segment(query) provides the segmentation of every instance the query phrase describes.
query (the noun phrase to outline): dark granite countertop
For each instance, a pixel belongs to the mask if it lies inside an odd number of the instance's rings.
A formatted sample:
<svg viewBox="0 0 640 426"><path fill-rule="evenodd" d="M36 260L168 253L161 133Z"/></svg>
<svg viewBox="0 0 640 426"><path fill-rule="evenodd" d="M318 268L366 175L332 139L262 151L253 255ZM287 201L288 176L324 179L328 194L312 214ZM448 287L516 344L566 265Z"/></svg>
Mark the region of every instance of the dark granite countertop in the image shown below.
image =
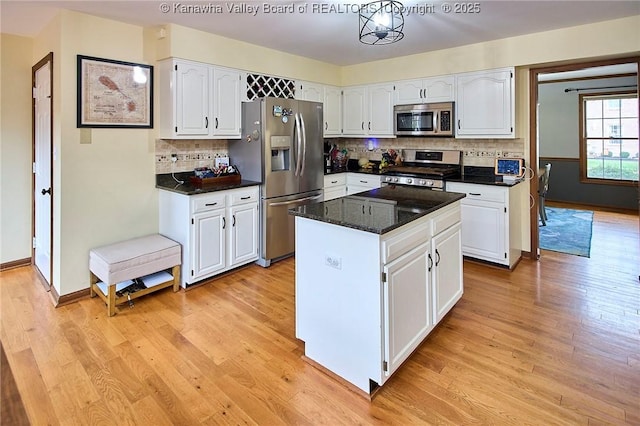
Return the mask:
<svg viewBox="0 0 640 426"><path fill-rule="evenodd" d="M289 210L289 214L378 234L383 234L409 223L465 197L464 194L449 192L435 191L405 186L385 186L385 187L327 201L300 206Z"/></svg>
<svg viewBox="0 0 640 426"><path fill-rule="evenodd" d="M520 179L508 182L503 181L503 177L494 175L494 167L465 166L463 170L463 176L456 178L448 178L447 181L452 182L479 184L501 186L506 186L510 187L516 185L525 179Z"/></svg>
<svg viewBox="0 0 640 426"><path fill-rule="evenodd" d="M194 195L218 191L238 188L242 187L259 185L262 183L248 180L243 180L239 183L213 185L197 186L190 183L189 177L194 176L194 172L182 172L180 173L175 173L176 180L177 179L184 182L183 185L175 181L171 173L165 174L160 174L156 175L156 188L174 192L186 195Z"/></svg>

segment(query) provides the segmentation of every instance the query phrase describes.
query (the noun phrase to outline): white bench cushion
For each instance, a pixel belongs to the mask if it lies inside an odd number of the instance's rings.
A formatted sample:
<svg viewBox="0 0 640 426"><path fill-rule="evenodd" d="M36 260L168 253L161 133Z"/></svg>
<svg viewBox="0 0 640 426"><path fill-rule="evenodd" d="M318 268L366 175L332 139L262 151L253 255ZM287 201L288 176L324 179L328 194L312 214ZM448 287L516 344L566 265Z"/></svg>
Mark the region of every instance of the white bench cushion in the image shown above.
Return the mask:
<svg viewBox="0 0 640 426"><path fill-rule="evenodd" d="M136 278L166 269L181 264L181 246L177 242L158 234L154 234L92 249L90 253L89 266L91 271L105 283L112 284Z"/></svg>

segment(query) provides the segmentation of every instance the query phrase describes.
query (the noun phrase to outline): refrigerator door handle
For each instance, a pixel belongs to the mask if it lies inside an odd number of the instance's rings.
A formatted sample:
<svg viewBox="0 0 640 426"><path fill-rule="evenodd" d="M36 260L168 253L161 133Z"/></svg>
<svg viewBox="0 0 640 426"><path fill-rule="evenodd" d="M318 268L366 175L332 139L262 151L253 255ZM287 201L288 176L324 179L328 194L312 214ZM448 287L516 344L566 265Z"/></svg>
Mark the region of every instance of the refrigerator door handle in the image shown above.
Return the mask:
<svg viewBox="0 0 640 426"><path fill-rule="evenodd" d="M321 198L324 194L318 194L320 195L307 197L304 198L281 202L271 203L270 202L269 206L278 206L294 204L305 201L314 200Z"/></svg>
<svg viewBox="0 0 640 426"><path fill-rule="evenodd" d="M295 130L297 146L296 159L296 165L295 176L299 176L301 172L301 148L302 143L301 136L301 128L299 114L295 112L294 118L295 116Z"/></svg>
<svg viewBox="0 0 640 426"><path fill-rule="evenodd" d="M300 176L303 176L304 174L306 162L306 146L307 142L306 137L306 128L304 120L302 113L300 113L299 116L300 121L301 125L302 135L302 151L301 156L302 160L302 164L300 172Z"/></svg>

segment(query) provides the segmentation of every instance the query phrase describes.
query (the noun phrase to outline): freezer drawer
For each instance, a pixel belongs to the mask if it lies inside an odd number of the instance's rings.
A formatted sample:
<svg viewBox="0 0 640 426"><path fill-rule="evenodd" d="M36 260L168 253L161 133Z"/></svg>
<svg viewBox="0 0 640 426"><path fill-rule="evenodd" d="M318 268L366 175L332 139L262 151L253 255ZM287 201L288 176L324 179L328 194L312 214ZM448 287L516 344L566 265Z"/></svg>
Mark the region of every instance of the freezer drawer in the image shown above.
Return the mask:
<svg viewBox="0 0 640 426"><path fill-rule="evenodd" d="M266 199L262 199L261 220L261 224L260 259L257 263L265 267L269 266L272 260L287 256L293 254L295 247L295 223L294 216L288 214L288 210L303 204L322 201L323 195L322 189L310 192L289 196Z"/></svg>

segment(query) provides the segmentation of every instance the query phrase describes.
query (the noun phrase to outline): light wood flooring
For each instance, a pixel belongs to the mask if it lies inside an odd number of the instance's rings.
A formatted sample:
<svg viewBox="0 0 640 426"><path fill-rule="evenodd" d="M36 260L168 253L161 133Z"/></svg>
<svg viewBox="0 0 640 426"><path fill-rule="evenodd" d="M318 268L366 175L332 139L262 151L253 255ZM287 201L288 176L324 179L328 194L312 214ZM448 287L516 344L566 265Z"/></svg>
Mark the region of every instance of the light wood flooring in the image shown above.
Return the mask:
<svg viewBox="0 0 640 426"><path fill-rule="evenodd" d="M174 293L169 289L137 300L133 309L121 305L117 316L109 318L100 299L87 299L55 309L30 266L0 273L1 340L32 425L195 425L202 424L317 425L385 424L574 425L640 425L640 247L638 215L595 212L591 259L545 251L540 261L523 260L513 273L465 261L465 294L460 302L370 403L303 361L303 343L294 338L294 258L279 262L267 269L252 265L190 291Z"/></svg>

